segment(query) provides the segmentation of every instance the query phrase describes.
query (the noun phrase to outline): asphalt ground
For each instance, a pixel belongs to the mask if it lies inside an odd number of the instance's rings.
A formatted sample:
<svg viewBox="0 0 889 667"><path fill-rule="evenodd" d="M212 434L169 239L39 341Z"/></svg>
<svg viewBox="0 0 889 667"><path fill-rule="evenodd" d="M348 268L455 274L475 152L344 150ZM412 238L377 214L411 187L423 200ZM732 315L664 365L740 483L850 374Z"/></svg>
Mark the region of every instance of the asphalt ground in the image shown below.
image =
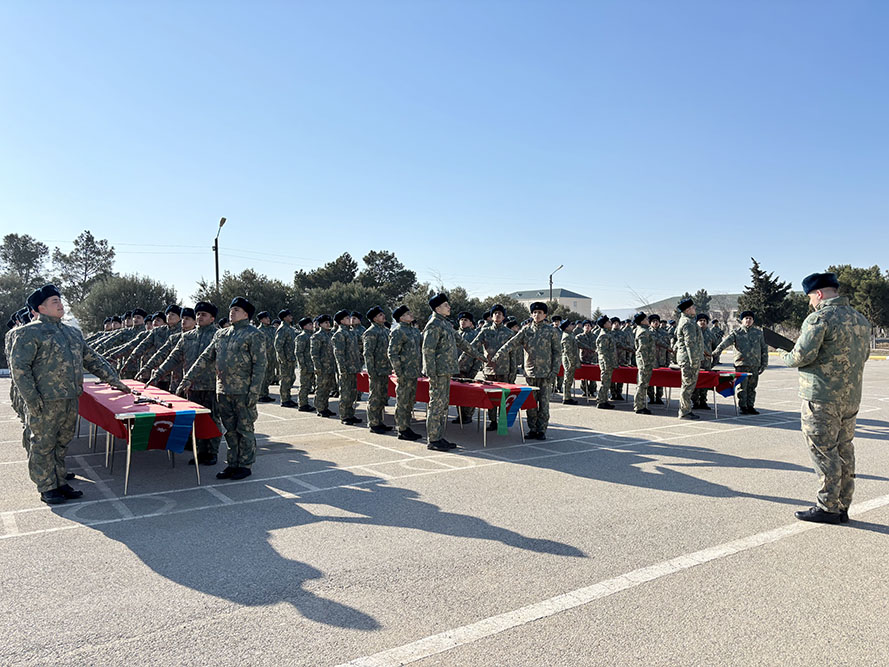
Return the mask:
<svg viewBox="0 0 889 667"><path fill-rule="evenodd" d="M677 420L675 400L669 415L637 416L626 402L613 412L554 404L547 441L522 444L517 424L505 438L490 433L486 449L475 426L448 426L447 437L463 447L449 454L271 404L260 406L258 458L251 478L237 482L215 480L216 468L202 467L202 487L182 455L173 468L164 452L134 452L128 497L123 495L124 445L118 440L114 471L104 468L104 453L90 451L85 428L69 449L69 463L85 498L52 508L42 504L28 476L18 421L6 399L0 405L0 664L277 665L397 664L444 665L885 665L889 654L889 586L884 573L889 547L889 361L868 361L856 443L858 478L850 525L826 526L796 522L792 511L811 506L817 484L800 431L796 371L773 364L760 381L757 416L736 417L730 401L720 398L720 414L692 423ZM417 406L415 430L424 431L422 406ZM8 397L9 379L1 379L0 396Z"/></svg>

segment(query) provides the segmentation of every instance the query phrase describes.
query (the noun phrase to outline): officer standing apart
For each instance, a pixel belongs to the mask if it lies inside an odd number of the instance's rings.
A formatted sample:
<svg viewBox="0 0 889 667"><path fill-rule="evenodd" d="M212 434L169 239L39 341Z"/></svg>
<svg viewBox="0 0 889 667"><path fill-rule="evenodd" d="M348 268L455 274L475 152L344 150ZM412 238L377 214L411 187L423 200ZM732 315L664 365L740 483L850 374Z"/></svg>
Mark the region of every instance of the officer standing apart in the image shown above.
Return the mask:
<svg viewBox="0 0 889 667"><path fill-rule="evenodd" d="M676 329L676 340L675 344L676 356L681 372L681 379L679 419L696 420L701 419L698 415L692 412L692 396L696 387L701 362L705 354L703 336L700 328L696 323L696 310L692 299L684 299L676 306L682 315Z"/></svg>
<svg viewBox="0 0 889 667"><path fill-rule="evenodd" d="M280 380L279 390L282 407L297 407L297 403L291 400L291 392L295 379L296 356L295 343L297 332L292 325L293 317L289 309L279 311L278 316L281 322L276 331L274 339L274 350L278 364Z"/></svg>
<svg viewBox="0 0 889 667"><path fill-rule="evenodd" d="M748 310L740 314L741 327L725 336L720 343L713 351L714 357L718 357L723 350L733 345L737 351L734 360L735 371L747 373L747 377L742 380L739 387L738 398L739 411L743 414L755 415L760 413L754 408L759 375L766 369L769 360L768 349L762 330L753 326L754 320L754 312Z"/></svg>
<svg viewBox="0 0 889 667"><path fill-rule="evenodd" d="M471 356L484 362L484 358L473 349L460 337L446 318L450 315L451 308L446 294L440 293L429 299L429 305L433 312L424 328L422 348L424 374L429 377L430 394L427 416L427 448L431 450L446 451L455 448L455 444L449 442L443 438L444 427L448 412L450 384L451 377L458 372L457 351L458 347Z"/></svg>
<svg viewBox="0 0 889 667"><path fill-rule="evenodd" d="M393 325L390 332L387 353L397 378L395 419L399 440L417 441L422 436L411 429L411 418L416 399L417 381L422 371L422 348L423 334L411 324L415 319L406 305L402 305L393 310Z"/></svg>
<svg viewBox="0 0 889 667"><path fill-rule="evenodd" d="M385 321L385 314L381 306L374 306L365 314L372 325L361 334L364 358L369 378L369 392L367 408L367 413L369 429L374 433L381 434L391 431L392 427L384 424L385 407L388 401L388 387L389 377L392 370L388 355L389 331L384 325Z"/></svg>
<svg viewBox="0 0 889 667"><path fill-rule="evenodd" d="M185 374L177 392L184 396L203 372L215 365L217 406L221 420L226 430L225 436L228 446L227 467L215 476L220 479L242 479L250 475L256 454L256 444L254 425L258 415L256 405L261 393L267 366L266 350L267 342L263 333L249 323L256 309L245 297L236 297L230 304L229 317L231 326L216 333L215 337Z"/></svg>
<svg viewBox="0 0 889 667"><path fill-rule="evenodd" d="M537 408L527 410L529 432L526 437L530 439L545 440L549 419L549 405L554 379L558 373L561 359L560 334L555 328L545 322L547 311L546 303L534 302L530 306L532 321L525 326L496 353L492 359L493 364L504 358L513 350L524 348L524 367L527 384L536 388L535 395L537 402Z"/></svg>
<svg viewBox="0 0 889 667"><path fill-rule="evenodd" d="M27 301L29 308L38 313L37 318L21 328L12 345L9 361L13 381L24 402L27 426L30 436L28 464L30 478L36 485L42 501L48 504L56 504L81 497L84 493L68 485L65 457L68 446L74 435L80 395L83 391L83 368L120 391L130 393L130 388L122 382L111 366L86 343L80 331L60 322L65 312L58 289L50 284L32 292Z"/></svg>
<svg viewBox="0 0 889 667"><path fill-rule="evenodd" d="M794 349L781 355L788 367L797 367L799 372L799 394L802 399L801 425L820 484L817 496L817 505L794 514L799 520L834 524L849 521L848 512L854 489L855 461L853 441L856 419L861 398L864 366L870 352L870 322L849 305L848 298L838 294L839 283L834 273L814 273L803 279L803 289L815 311L806 317Z"/></svg>
<svg viewBox="0 0 889 667"><path fill-rule="evenodd" d="M644 312L639 312L634 316L633 321L636 326L635 337L635 354L638 370L638 376L636 390L634 398L634 410L636 414L651 415L651 411L646 407L646 399L656 358L656 344L654 335L649 326L649 319Z"/></svg>

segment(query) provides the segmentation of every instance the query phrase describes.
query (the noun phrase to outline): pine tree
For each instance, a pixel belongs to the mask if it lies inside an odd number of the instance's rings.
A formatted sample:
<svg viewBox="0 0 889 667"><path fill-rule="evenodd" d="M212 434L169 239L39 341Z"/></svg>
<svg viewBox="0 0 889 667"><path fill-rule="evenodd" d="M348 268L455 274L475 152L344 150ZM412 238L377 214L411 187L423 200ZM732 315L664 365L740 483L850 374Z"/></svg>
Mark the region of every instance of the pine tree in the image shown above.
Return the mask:
<svg viewBox="0 0 889 667"><path fill-rule="evenodd" d="M694 294L692 298L696 307L696 313L709 313L711 305L711 298L706 289L701 288Z"/></svg>
<svg viewBox="0 0 889 667"><path fill-rule="evenodd" d="M751 258L753 262L751 270L752 278L752 284L746 287L743 294L738 298L738 307L740 311L751 310L755 316L755 321L759 326L772 327L785 321L791 313L793 306L789 298L790 284L782 281L771 272L766 273L755 259Z"/></svg>

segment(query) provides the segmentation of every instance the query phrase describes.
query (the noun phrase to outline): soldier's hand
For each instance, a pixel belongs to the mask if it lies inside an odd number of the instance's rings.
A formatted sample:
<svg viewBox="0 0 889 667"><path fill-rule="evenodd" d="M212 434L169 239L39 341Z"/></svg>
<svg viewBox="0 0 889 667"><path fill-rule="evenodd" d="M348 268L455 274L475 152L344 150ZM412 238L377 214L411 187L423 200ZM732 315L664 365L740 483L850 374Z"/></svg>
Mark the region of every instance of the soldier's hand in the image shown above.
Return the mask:
<svg viewBox="0 0 889 667"><path fill-rule="evenodd" d="M251 392L247 396L248 404L250 408L253 408L258 404L259 394Z"/></svg>
<svg viewBox="0 0 889 667"><path fill-rule="evenodd" d="M124 393L128 394L132 393L132 389L124 383L119 381L111 385L114 388Z"/></svg>
<svg viewBox="0 0 889 667"><path fill-rule="evenodd" d="M192 380L182 380L177 388L176 393L179 396L185 398L187 395L188 391L192 385Z"/></svg>
<svg viewBox="0 0 889 667"><path fill-rule="evenodd" d="M154 371L145 383L147 385L156 385L158 381L159 377L158 371Z"/></svg>
<svg viewBox="0 0 889 667"><path fill-rule="evenodd" d="M146 378L148 377L148 373L146 369L140 369L136 374L134 378L136 381L145 382Z"/></svg>

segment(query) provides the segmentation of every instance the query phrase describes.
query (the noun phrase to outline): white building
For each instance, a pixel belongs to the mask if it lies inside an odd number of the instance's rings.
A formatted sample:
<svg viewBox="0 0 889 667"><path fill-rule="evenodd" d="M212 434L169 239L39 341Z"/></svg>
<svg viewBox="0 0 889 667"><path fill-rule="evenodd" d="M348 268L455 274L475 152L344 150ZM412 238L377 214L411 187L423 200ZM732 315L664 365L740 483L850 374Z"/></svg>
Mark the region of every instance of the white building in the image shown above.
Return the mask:
<svg viewBox="0 0 889 667"><path fill-rule="evenodd" d="M570 309L587 317L591 317L592 313L592 302L590 297L568 290L560 288L554 288L552 291L552 300ZM517 300L527 307L532 303L538 301L545 302L549 301L550 292L548 288L540 290L531 290L514 292L509 295Z"/></svg>

